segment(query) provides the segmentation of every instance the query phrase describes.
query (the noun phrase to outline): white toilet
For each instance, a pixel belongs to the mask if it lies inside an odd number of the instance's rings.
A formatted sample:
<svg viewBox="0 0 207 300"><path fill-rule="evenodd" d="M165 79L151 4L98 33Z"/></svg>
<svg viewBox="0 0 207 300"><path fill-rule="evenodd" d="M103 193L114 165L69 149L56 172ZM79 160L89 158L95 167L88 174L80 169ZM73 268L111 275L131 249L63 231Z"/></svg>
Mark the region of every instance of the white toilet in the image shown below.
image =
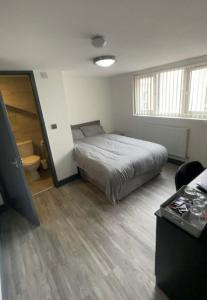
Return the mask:
<svg viewBox="0 0 207 300"><path fill-rule="evenodd" d="M23 166L26 172L29 172L33 180L37 180L41 177L40 176L37 170L39 168L40 164L40 157L36 155L34 155L33 143L32 140L28 140L28 141L21 142L17 143L17 144L22 161Z"/></svg>

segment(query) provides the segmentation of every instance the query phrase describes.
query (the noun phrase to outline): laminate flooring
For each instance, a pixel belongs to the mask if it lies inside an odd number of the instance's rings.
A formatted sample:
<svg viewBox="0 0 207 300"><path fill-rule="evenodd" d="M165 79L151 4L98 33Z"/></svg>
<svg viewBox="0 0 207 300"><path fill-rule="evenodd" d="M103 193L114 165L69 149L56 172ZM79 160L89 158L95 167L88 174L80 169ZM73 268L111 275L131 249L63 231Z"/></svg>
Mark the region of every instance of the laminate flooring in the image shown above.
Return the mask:
<svg viewBox="0 0 207 300"><path fill-rule="evenodd" d="M154 213L165 200L175 191L174 182L174 175L176 171L176 166L168 163L161 174L122 200L118 205L114 206L106 200L104 194L92 185L81 180L77 180L58 189L54 188L37 195L34 199L41 223L40 227L35 228L13 210L5 211L0 217L0 256L3 300L63 300L67 299L72 300L167 300L164 295L155 285L154 267L156 219Z"/></svg>

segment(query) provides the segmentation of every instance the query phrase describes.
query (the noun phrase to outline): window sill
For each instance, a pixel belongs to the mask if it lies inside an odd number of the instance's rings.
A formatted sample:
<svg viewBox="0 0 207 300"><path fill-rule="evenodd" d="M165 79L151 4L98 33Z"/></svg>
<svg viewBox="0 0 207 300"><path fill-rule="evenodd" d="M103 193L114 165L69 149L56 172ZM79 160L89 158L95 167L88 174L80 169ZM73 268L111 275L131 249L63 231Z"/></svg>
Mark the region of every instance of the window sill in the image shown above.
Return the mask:
<svg viewBox="0 0 207 300"><path fill-rule="evenodd" d="M183 120L190 121L188 120L197 121L207 122L207 118L205 119L194 118L186 117L178 117L168 116L170 117L166 116L161 116L145 115L141 115L133 114L133 117L149 118L155 118L160 119L158 118L165 119L170 119Z"/></svg>

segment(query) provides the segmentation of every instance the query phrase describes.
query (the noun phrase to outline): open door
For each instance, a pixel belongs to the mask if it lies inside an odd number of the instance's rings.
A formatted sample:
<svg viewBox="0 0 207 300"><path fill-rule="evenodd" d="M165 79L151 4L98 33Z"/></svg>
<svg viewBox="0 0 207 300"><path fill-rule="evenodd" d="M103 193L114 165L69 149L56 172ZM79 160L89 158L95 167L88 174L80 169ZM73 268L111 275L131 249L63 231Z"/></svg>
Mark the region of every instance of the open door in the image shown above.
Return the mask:
<svg viewBox="0 0 207 300"><path fill-rule="evenodd" d="M13 134L12 132L7 114L6 108L3 101L1 93L0 94L0 177L3 183L4 187L8 200L8 204L12 207L23 216L35 225L39 225L39 221L37 213L33 203L32 197L27 185L23 168L20 157Z"/></svg>

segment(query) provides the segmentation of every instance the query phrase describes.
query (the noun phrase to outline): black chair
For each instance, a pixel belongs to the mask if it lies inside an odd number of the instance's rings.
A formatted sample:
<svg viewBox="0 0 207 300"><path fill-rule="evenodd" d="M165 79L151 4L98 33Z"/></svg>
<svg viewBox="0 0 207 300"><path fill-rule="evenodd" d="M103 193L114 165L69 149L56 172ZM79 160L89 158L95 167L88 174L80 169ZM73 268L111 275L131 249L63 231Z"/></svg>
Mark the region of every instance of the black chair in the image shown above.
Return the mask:
<svg viewBox="0 0 207 300"><path fill-rule="evenodd" d="M200 162L196 161L190 161L192 162L187 162L181 165L178 169L175 176L175 180L176 190L180 189L183 185L187 185L188 184L202 172L203 172L205 168L204 168Z"/></svg>

